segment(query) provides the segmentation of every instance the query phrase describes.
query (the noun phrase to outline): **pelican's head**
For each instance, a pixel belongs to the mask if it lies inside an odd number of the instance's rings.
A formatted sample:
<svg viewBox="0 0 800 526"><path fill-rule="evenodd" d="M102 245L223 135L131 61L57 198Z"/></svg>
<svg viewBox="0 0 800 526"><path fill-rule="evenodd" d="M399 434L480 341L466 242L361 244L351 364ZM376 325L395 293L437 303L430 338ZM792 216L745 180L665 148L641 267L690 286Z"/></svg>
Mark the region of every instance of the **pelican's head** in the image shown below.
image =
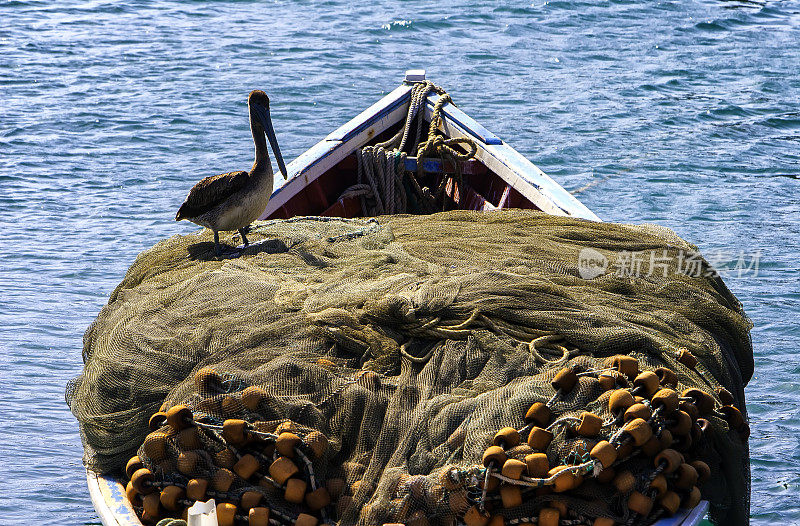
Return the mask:
<svg viewBox="0 0 800 526"><path fill-rule="evenodd" d="M281 154L272 124L269 106L269 98L266 93L260 90L254 90L250 92L248 99L248 106L254 109L260 121L263 126L273 151L275 155L278 166L285 179L288 179L287 171Z"/></svg>
<svg viewBox="0 0 800 526"><path fill-rule="evenodd" d="M269 98L266 93L260 90L254 90L250 92L248 99L248 105L257 104L262 107L268 110L269 108Z"/></svg>

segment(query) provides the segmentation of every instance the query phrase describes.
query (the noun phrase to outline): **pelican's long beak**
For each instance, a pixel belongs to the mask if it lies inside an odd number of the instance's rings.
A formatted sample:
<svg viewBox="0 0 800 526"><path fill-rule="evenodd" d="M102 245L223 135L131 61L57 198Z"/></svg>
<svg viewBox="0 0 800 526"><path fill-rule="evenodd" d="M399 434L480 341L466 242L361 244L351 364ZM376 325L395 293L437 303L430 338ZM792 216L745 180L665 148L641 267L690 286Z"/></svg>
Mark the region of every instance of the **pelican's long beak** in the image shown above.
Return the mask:
<svg viewBox="0 0 800 526"><path fill-rule="evenodd" d="M272 123L269 108L264 108L259 106L258 116L259 116L276 159L280 171L286 180L288 179L288 175L278 144L274 129Z"/></svg>

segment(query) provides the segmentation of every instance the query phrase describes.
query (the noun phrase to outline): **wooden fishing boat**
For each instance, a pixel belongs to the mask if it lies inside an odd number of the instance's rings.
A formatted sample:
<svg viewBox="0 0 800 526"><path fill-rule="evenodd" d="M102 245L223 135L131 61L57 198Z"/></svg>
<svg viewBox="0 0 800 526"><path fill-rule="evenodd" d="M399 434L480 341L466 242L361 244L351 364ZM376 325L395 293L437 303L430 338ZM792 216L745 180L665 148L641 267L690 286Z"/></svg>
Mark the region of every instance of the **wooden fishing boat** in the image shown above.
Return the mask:
<svg viewBox="0 0 800 526"><path fill-rule="evenodd" d="M508 208L536 209L552 215L568 216L600 221L598 217L577 199L510 146L471 118L451 103L441 105L440 131L449 138L465 137L472 140L477 148L474 159L459 162L458 166L448 160L408 157L404 159L405 169L417 173L429 188L443 188L434 205L440 209L463 209L484 211ZM347 190L359 184L357 149L387 140L403 127L408 112L414 84L425 81L425 71L415 70L407 72L404 83L301 155L287 166L289 181L273 193L260 219L284 219L299 216L359 217L364 215L361 196L348 195ZM124 484L114 477L87 471L87 480L92 502L104 526L143 526L126 497ZM672 517L659 520L656 526L692 526L700 524L708 510L708 501L703 501L692 510L681 510ZM440 95L431 92L425 101L424 120L429 123ZM458 178L447 176L457 172Z"/></svg>

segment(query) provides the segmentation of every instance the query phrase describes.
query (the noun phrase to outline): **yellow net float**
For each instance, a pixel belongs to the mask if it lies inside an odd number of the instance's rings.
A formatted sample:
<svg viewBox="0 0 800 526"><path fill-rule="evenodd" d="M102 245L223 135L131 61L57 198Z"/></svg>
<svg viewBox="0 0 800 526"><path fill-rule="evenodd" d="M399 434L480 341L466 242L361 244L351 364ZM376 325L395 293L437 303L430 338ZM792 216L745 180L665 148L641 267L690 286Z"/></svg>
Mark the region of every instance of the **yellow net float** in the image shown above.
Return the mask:
<svg viewBox="0 0 800 526"><path fill-rule="evenodd" d="M151 431L155 431L159 429L166 423L167 418L165 412L161 411L153 414L148 421L148 426Z"/></svg>
<svg viewBox="0 0 800 526"><path fill-rule="evenodd" d="M249 510L256 507L262 502L263 494L257 491L247 491L242 494L240 499L239 506L244 510Z"/></svg>
<svg viewBox="0 0 800 526"><path fill-rule="evenodd" d="M220 407L221 413L224 417L229 418L240 416L243 412L244 407L242 401L237 396L231 395L226 395L221 397L219 405Z"/></svg>
<svg viewBox="0 0 800 526"><path fill-rule="evenodd" d="M503 516L501 515L495 515L493 516L492 516L488 524L488 526L504 526L505 524L505 520Z"/></svg>
<svg viewBox="0 0 800 526"><path fill-rule="evenodd" d="M524 460L524 457L534 452L532 448L525 442L507 450L506 449L506 453L509 458L515 458L519 460Z"/></svg>
<svg viewBox="0 0 800 526"><path fill-rule="evenodd" d="M686 412L690 416L693 421L700 417L700 412L696 405L692 402L686 401L681 401L679 404L679 410Z"/></svg>
<svg viewBox="0 0 800 526"><path fill-rule="evenodd" d="M247 432L248 424L246 421L239 419L226 419L223 424L222 436L227 442L236 446L242 446L247 442L248 436Z"/></svg>
<svg viewBox="0 0 800 526"><path fill-rule="evenodd" d="M128 501L135 507L141 507L142 503L141 498L139 494L133 486L132 482L129 481L126 486L125 490Z"/></svg>
<svg viewBox="0 0 800 526"><path fill-rule="evenodd" d="M696 420L696 424L701 434L704 436L711 432L712 429L710 421L706 419L701 417Z"/></svg>
<svg viewBox="0 0 800 526"><path fill-rule="evenodd" d="M658 496L657 502L660 507L665 511L667 515L671 516L675 514L680 507L681 500L679 495L675 492L669 490L659 497Z"/></svg>
<svg viewBox="0 0 800 526"><path fill-rule="evenodd" d="M269 395L266 390L256 386L250 386L242 391L241 396L242 403L249 411L257 411L262 401L267 399Z"/></svg>
<svg viewBox="0 0 800 526"><path fill-rule="evenodd" d="M626 409L624 413L623 420L624 422L628 422L637 418L648 420L652 416L652 412L650 408L646 405L642 403L636 403Z"/></svg>
<svg viewBox="0 0 800 526"><path fill-rule="evenodd" d="M704 484L711 476L711 472L710 468L707 463L701 460L695 460L689 463L695 469L698 475L698 479L697 484L700 485Z"/></svg>
<svg viewBox="0 0 800 526"><path fill-rule="evenodd" d="M677 392L669 388L663 388L656 392L651 399L651 403L654 408L662 407L662 415L669 415L678 410L679 404L679 398Z"/></svg>
<svg viewBox="0 0 800 526"><path fill-rule="evenodd" d="M636 376L633 381L634 387L634 392L640 393L645 397L649 398L659 390L660 382L658 377L653 371L644 371Z"/></svg>
<svg viewBox="0 0 800 526"><path fill-rule="evenodd" d="M702 497L700 489L695 486L689 491L687 493L682 500L682 507L687 509L691 509L698 505Z"/></svg>
<svg viewBox="0 0 800 526"><path fill-rule="evenodd" d="M523 501L521 489L518 486L505 484L500 487L500 493L502 504L504 508L514 508L521 505Z"/></svg>
<svg viewBox="0 0 800 526"><path fill-rule="evenodd" d="M211 482L212 488L216 491L224 493L228 491L235 479L235 475L229 469L221 468L212 475Z"/></svg>
<svg viewBox="0 0 800 526"><path fill-rule="evenodd" d="M265 507L255 507L249 510L248 517L248 526L269 526L269 509Z"/></svg>
<svg viewBox="0 0 800 526"><path fill-rule="evenodd" d="M685 436L690 434L693 421L689 414L685 411L679 410L671 415L671 423L669 423L668 428L673 435L674 436Z"/></svg>
<svg viewBox="0 0 800 526"><path fill-rule="evenodd" d="M142 445L142 451L148 459L154 462L160 462L166 458L166 448L169 435L166 433L159 431L154 431L147 435Z"/></svg>
<svg viewBox="0 0 800 526"><path fill-rule="evenodd" d="M555 390L560 392L563 395L567 394L572 391L572 390L578 381L578 377L575 371L571 368L564 368L559 371L551 381L551 385Z"/></svg>
<svg viewBox="0 0 800 526"><path fill-rule="evenodd" d="M493 445L503 447L501 448L508 449L517 446L520 442L520 436L518 431L512 427L504 427L495 434L493 438Z"/></svg>
<svg viewBox="0 0 800 526"><path fill-rule="evenodd" d="M641 450L644 455L648 457L653 457L662 450L661 443L658 437L653 435L641 446Z"/></svg>
<svg viewBox="0 0 800 526"><path fill-rule="evenodd" d="M209 367L203 367L196 372L194 378L195 385L198 391L204 398L217 393L221 391L222 378L215 370Z"/></svg>
<svg viewBox="0 0 800 526"><path fill-rule="evenodd" d="M693 399L692 400L694 404L702 415L707 415L713 412L715 404L715 400L712 395L700 389L694 388L689 388L682 392L681 397Z"/></svg>
<svg viewBox="0 0 800 526"><path fill-rule="evenodd" d="M632 394L628 391L624 389L619 389L612 392L608 400L608 407L613 416L617 416L624 413L629 407L633 406L636 402Z"/></svg>
<svg viewBox="0 0 800 526"><path fill-rule="evenodd" d="M626 470L619 473L614 478L612 483L619 493L623 494L627 494L632 491L635 485L635 478L630 471Z"/></svg>
<svg viewBox="0 0 800 526"><path fill-rule="evenodd" d="M200 437L197 427L192 426L182 430L177 435L177 444L181 450L195 450L203 448L203 443Z"/></svg>
<svg viewBox="0 0 800 526"><path fill-rule="evenodd" d="M653 499L637 491L633 491L628 498L627 507L632 511L643 517L647 517L652 510L654 503Z"/></svg>
<svg viewBox="0 0 800 526"><path fill-rule="evenodd" d="M718 397L722 405L733 405L735 400L731 392L724 387L719 387L716 391Z"/></svg>
<svg viewBox="0 0 800 526"><path fill-rule="evenodd" d="M516 480L520 480L523 474L527 471L527 467L526 463L516 459L507 459L502 467L501 474L506 477Z"/></svg>
<svg viewBox="0 0 800 526"><path fill-rule="evenodd" d="M142 497L142 505L144 509L144 514L152 520L158 519L162 514L162 509L160 499L160 493L154 492Z"/></svg>
<svg viewBox="0 0 800 526"><path fill-rule="evenodd" d="M544 508L539 512L538 521L538 526L558 526L560 518L560 513L558 509L552 508Z"/></svg>
<svg viewBox="0 0 800 526"><path fill-rule="evenodd" d="M633 439L633 442L636 447L640 447L646 443L653 434L652 428L650 426L643 418L637 418L627 423L623 428L624 432Z"/></svg>
<svg viewBox="0 0 800 526"><path fill-rule="evenodd" d="M144 466L139 456L134 456L129 459L126 465L125 471L126 475L130 480L134 472L144 467Z"/></svg>
<svg viewBox="0 0 800 526"><path fill-rule="evenodd" d="M617 450L612 444L604 440L597 443L590 452L590 457L600 462L604 470L610 467L617 459Z"/></svg>
<svg viewBox="0 0 800 526"><path fill-rule="evenodd" d="M466 511L464 515L463 520L466 526L487 526L490 520L490 516L484 512L480 511L477 506L472 506Z"/></svg>
<svg viewBox="0 0 800 526"><path fill-rule="evenodd" d="M535 426L531 430L528 436L527 442L530 447L535 450L545 451L553 439L553 433L545 429Z"/></svg>
<svg viewBox="0 0 800 526"><path fill-rule="evenodd" d="M568 510L566 503L560 500L555 500L555 499L548 502L545 507L549 507L558 510L561 516L567 516Z"/></svg>
<svg viewBox="0 0 800 526"><path fill-rule="evenodd" d="M553 490L558 493L568 491L577 488L583 481L583 476L575 475L569 468L572 466L564 465L553 467L547 474L551 477L557 475L554 481Z"/></svg>
<svg viewBox="0 0 800 526"><path fill-rule="evenodd" d="M236 520L237 506L230 503L223 502L221 503L217 503L216 508L217 519L219 526L234 526Z"/></svg>
<svg viewBox="0 0 800 526"><path fill-rule="evenodd" d="M600 433L603 423L602 418L590 412L585 411L581 413L580 422L573 430L579 435L587 437L594 437Z"/></svg>
<svg viewBox="0 0 800 526"><path fill-rule="evenodd" d="M541 402L536 402L530 406L530 407L526 413L524 420L526 424L533 424L540 427L545 427L552 421L552 411L547 405Z"/></svg>
<svg viewBox="0 0 800 526"><path fill-rule="evenodd" d="M206 493L210 482L206 479L199 478L197 479L191 479L187 482L186 489L186 494L187 498L197 501L206 501Z"/></svg>
<svg viewBox="0 0 800 526"><path fill-rule="evenodd" d="M191 426L193 417L192 412L187 406L181 404L171 407L166 413L166 420L169 426L176 432Z"/></svg>
<svg viewBox="0 0 800 526"><path fill-rule="evenodd" d="M157 488L153 485L154 479L153 473L147 468L142 468L133 473L130 483L131 481L132 486L138 494L144 496L154 492Z"/></svg>
<svg viewBox="0 0 800 526"><path fill-rule="evenodd" d="M627 377L629 380L633 380L639 373L639 364L636 358L626 355L615 355L606 362L608 363L620 373Z"/></svg>
<svg viewBox="0 0 800 526"><path fill-rule="evenodd" d="M194 476L198 471L198 464L200 460L200 457L198 453L194 451L184 451L177 457L176 465L179 472L188 476Z"/></svg>
<svg viewBox="0 0 800 526"><path fill-rule="evenodd" d="M626 459L634 453L635 447L633 440L626 440L622 442L615 444L617 450L617 454L619 459Z"/></svg>
<svg viewBox="0 0 800 526"><path fill-rule="evenodd" d="M672 370L668 368L664 367L658 367L654 372L658 378L660 385L665 387L670 385L674 387L677 386L679 380L677 374Z"/></svg>
<svg viewBox="0 0 800 526"><path fill-rule="evenodd" d="M318 522L318 519L312 515L304 513L300 513L295 521L295 526L317 526Z"/></svg>
<svg viewBox="0 0 800 526"><path fill-rule="evenodd" d="M232 469L235 464L237 460L236 457L230 449L226 448L213 454L213 460L215 465L221 468Z"/></svg>
<svg viewBox="0 0 800 526"><path fill-rule="evenodd" d="M331 497L328 491L325 487L320 487L315 490L310 492L305 495L305 504L313 511L317 511L331 504Z"/></svg>
<svg viewBox="0 0 800 526"><path fill-rule="evenodd" d="M498 446L490 446L485 451L482 458L482 462L485 467L489 467L493 466L498 468L502 466L508 458L504 450Z"/></svg>
<svg viewBox="0 0 800 526"><path fill-rule="evenodd" d="M666 449L662 451L654 458L653 463L654 467L658 468L659 466L664 465L663 472L667 474L674 473L684 461L683 455L682 455L677 451L673 449Z"/></svg>
<svg viewBox="0 0 800 526"><path fill-rule="evenodd" d="M283 457L278 457L270 466L268 470L271 478L280 485L282 485L291 477L298 473L299 471L298 467L289 458Z"/></svg>
<svg viewBox="0 0 800 526"><path fill-rule="evenodd" d="M307 483L303 480L298 478L290 478L286 483L286 488L284 492L284 499L289 502L296 504L301 504L304 500L307 487Z"/></svg>
<svg viewBox="0 0 800 526"><path fill-rule="evenodd" d="M479 478L478 487L482 490L485 484L486 492L493 492L498 488L500 484L500 480L495 477L489 477L487 480L484 476Z"/></svg>
<svg viewBox="0 0 800 526"><path fill-rule="evenodd" d="M666 493L668 489L668 483L666 478L663 474L659 474L649 483L649 488L656 491L656 498L660 497Z"/></svg>
<svg viewBox="0 0 800 526"><path fill-rule="evenodd" d="M300 447L302 440L299 436L291 432L281 432L276 441L275 447L279 454L285 457L294 458L295 454L295 448Z"/></svg>
<svg viewBox="0 0 800 526"><path fill-rule="evenodd" d="M186 493L184 488L173 485L164 487L160 494L160 501L162 506L169 511L173 512L182 510L184 506L183 501L185 501Z"/></svg>
<svg viewBox="0 0 800 526"><path fill-rule="evenodd" d="M684 348L680 348L678 352L677 358L679 362L691 369L695 368L698 362L697 358L688 350Z"/></svg>
<svg viewBox="0 0 800 526"><path fill-rule="evenodd" d="M720 408L720 412L722 413L724 418L728 424L730 429L735 430L739 430L743 427L745 423L744 418L742 414L736 407L729 405L725 405Z"/></svg>
<svg viewBox="0 0 800 526"><path fill-rule="evenodd" d="M615 525L615 521L611 518L605 517L598 517L593 521L592 526L613 526Z"/></svg>
<svg viewBox="0 0 800 526"><path fill-rule="evenodd" d="M607 371L598 375L598 382L603 391L609 391L620 387L624 387L628 385L627 377L616 371Z"/></svg>
<svg viewBox="0 0 800 526"><path fill-rule="evenodd" d="M698 473L692 465L683 462L678 468L675 473L675 477L674 484L676 488L686 490L690 489L695 486L698 480Z"/></svg>
<svg viewBox="0 0 800 526"><path fill-rule="evenodd" d="M305 445L309 448L316 459L321 459L327 450L329 442L326 436L322 433L318 431L313 431L304 438Z"/></svg>
<svg viewBox="0 0 800 526"><path fill-rule="evenodd" d="M525 457L526 470L529 477L536 478L542 478L546 476L550 469L549 462L547 455L543 453L531 453Z"/></svg>
<svg viewBox="0 0 800 526"><path fill-rule="evenodd" d="M274 432L275 434L279 435L284 432L296 433L297 431L295 424L290 420L286 420L277 425Z"/></svg>

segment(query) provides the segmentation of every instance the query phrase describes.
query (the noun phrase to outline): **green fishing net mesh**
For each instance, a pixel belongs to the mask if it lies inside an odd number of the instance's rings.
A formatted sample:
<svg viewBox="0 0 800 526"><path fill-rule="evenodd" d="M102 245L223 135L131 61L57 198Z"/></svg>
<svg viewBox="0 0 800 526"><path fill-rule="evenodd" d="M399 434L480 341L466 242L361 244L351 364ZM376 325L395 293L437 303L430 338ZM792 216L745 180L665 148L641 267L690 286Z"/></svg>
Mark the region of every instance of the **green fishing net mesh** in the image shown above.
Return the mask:
<svg viewBox="0 0 800 526"><path fill-rule="evenodd" d="M560 519L589 524L598 516L624 523L649 523L666 513L652 479L661 472L685 504L695 483L710 503L712 518L722 524L746 524L749 516L749 466L746 422L737 422L730 405L745 413L743 389L753 372L750 324L739 303L692 246L667 229L586 221L526 211L450 212L422 216L390 216L369 220L307 218L253 223L250 246L237 257L215 258L209 231L166 239L140 255L84 336L84 372L67 386L67 400L79 422L89 469L121 475L128 460L137 453L157 484L184 487L190 479L211 480L213 487L224 473L235 473L232 482L221 482L215 498L238 504L241 515L241 495L255 491L276 522L288 524L312 516L321 523L376 525L395 522L409 525L493 524L537 523L543 508L562 510ZM662 444L654 450L634 446L609 408L608 376L618 388L634 389L631 379L609 370L610 356L635 356L640 371L674 370L677 382L663 378L660 387L703 390L713 398L713 409L693 414L692 432L680 433L672 416L651 425ZM515 428L521 438L498 442L508 458L525 461L533 453L524 416L534 402L548 404L553 442L543 448L549 466L590 464L568 491L555 490L528 471L521 486L495 477L503 466L489 463L489 479L482 458L500 428ZM274 437L288 431L309 443L324 434L325 451L303 446L292 460L306 489L294 503L269 468L278 457ZM681 451L684 461L701 460L711 468L709 480L680 482L678 472L654 471L653 452L666 447ZM180 433L161 419L148 428L150 416L181 403L189 407L200 426ZM608 469L593 467L588 453L601 439L615 441L621 457ZM602 431L585 437L575 430L583 410L603 418ZM249 439L231 443L221 427L226 420L249 422ZM558 394L550 382L565 367L578 376L575 386ZM331 503L323 508L309 504L308 493L325 487ZM236 462L248 455L257 461L256 472L245 478ZM652 510L635 514L634 492L651 500ZM620 473L633 474L633 486L625 487ZM673 445L663 443L666 428L673 429ZM695 273L678 268L692 258Z"/></svg>

